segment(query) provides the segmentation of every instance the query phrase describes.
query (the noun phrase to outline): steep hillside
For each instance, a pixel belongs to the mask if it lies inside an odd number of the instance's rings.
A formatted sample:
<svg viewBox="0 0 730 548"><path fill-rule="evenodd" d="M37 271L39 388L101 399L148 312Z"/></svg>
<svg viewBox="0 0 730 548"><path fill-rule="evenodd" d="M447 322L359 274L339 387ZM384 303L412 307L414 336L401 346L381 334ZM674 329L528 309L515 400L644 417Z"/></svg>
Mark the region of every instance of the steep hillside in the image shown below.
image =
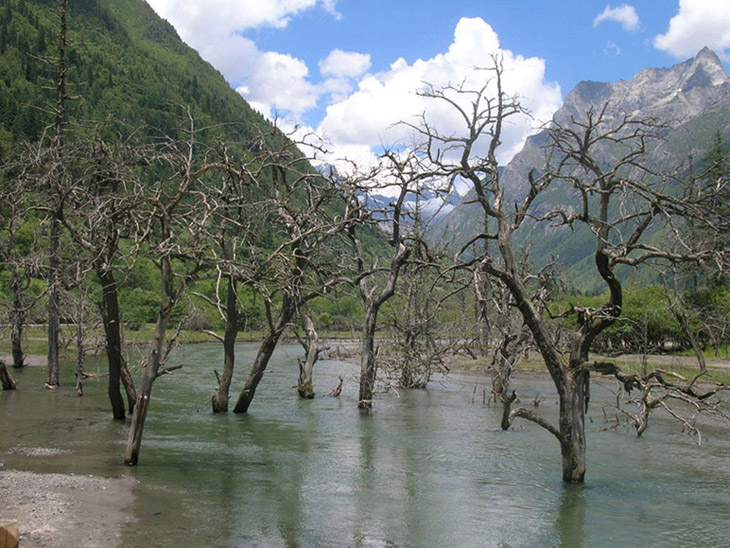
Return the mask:
<svg viewBox="0 0 730 548"><path fill-rule="evenodd" d="M608 116L652 117L671 126L663 141L649 151L647 162L652 165L668 169L690 160L700 160L711 146L716 133L720 131L726 142L730 139L730 82L717 56L705 48L694 58L669 68L661 69L651 68L641 71L632 80L612 83L582 82L568 94L563 106L554 114L554 120L564 125L570 123L571 119L582 117L591 106L599 108L608 103ZM592 264L593 239L587 230L560 230L540 225L530 225L518 235L521 241L530 246L533 259L539 263L551 257L557 257L573 286L584 291L595 291L603 288ZM524 147L502 171L502 181L508 192L516 193L527 184L529 169L542 167L547 135L543 132L529 138ZM435 227L434 234L459 244L473 235L481 222L481 212L476 205L461 203ZM561 189L547 194L534 206L537 213L548 209L553 204L572 204L577 198ZM604 151L606 161L610 163L611 151L608 147ZM631 271L624 270L622 276L632 276Z"/></svg>
<svg viewBox="0 0 730 548"><path fill-rule="evenodd" d="M181 41L173 27L157 16L144 0L75 0L69 3L68 31L69 45L68 51L70 94L76 97L69 105L70 117L77 120L102 120L111 115L136 127L144 124L164 133L173 133L181 116L181 105L190 108L200 127L221 124L220 131L232 140L245 140L258 130L271 127L226 82L221 74ZM15 141L36 139L49 122L48 107L53 104L53 58L57 55L58 3L52 0L0 0L0 147L5 150Z"/></svg>

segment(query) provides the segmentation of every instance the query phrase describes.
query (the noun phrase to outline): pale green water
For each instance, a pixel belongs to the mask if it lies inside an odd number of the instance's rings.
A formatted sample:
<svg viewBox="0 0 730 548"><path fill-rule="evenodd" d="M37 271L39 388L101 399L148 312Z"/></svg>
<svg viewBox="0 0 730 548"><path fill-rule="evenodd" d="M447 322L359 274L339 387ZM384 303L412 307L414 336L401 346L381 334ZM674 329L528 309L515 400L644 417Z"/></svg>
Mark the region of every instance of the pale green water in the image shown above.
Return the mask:
<svg viewBox="0 0 730 548"><path fill-rule="evenodd" d="M157 380L138 468L126 468L121 464L127 425L110 421L104 380L87 382L85 398L74 398L70 376L59 393L41 390L44 371L30 370L17 375L22 391L0 394L0 461L11 467L37 471L70 472L112 476L128 474L141 480L132 512L137 520L124 529L124 546L299 546L303 547L456 546L548 547L553 546L730 546L730 430L710 425L703 427L704 443L701 448L674 424L657 417L642 440L622 429L606 431L600 404L611 394L594 388L588 436L588 473L584 487L562 485L558 444L550 435L527 423L511 432L498 431L499 409L482 406L480 395L472 405L473 386L487 387L488 378L457 374L427 390L380 396L372 417L356 410L356 368L337 362L321 362L315 369L315 390L323 396L308 402L295 397L297 346L282 347L259 388L249 415L214 416L209 410L214 380L213 369L222 367L220 345L199 345L184 349L181 373ZM543 413L556 413L548 382L531 380L518 383L526 402L537 392L548 395L539 408ZM69 452L55 457L27 457L12 451L13 447L57 447ZM246 371L256 348L241 344L238 355L240 372ZM346 381L341 398L326 396L344 372ZM244 374L239 374L233 386L239 388Z"/></svg>

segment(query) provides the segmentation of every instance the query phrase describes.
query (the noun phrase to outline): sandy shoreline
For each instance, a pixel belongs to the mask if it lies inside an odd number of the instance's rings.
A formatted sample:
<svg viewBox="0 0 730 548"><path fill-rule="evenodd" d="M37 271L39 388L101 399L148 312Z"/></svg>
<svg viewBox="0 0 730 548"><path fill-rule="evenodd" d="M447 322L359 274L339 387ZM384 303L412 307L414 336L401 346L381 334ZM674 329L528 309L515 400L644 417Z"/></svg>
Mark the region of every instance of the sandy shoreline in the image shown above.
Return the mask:
<svg viewBox="0 0 730 548"><path fill-rule="evenodd" d="M71 546L78 548L121 546L121 526L134 518L124 510L134 502L133 490L137 481L131 478L112 479L72 474L40 474L14 470L0 469L0 518L18 522L21 536L20 544L21 548Z"/></svg>

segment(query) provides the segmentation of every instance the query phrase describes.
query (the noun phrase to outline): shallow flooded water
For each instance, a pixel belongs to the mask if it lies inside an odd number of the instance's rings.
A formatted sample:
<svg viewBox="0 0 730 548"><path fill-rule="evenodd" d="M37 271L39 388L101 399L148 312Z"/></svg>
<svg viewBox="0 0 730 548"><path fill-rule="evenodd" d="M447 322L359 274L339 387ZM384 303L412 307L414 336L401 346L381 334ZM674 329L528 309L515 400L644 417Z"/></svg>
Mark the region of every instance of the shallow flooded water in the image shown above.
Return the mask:
<svg viewBox="0 0 730 548"><path fill-rule="evenodd" d="M558 441L535 425L523 422L510 432L499 431L499 408L482 404L482 394L490 382L485 376L453 374L430 385L429 390L392 392L377 397L374 414L366 416L356 409L357 372L354 366L335 361L322 361L315 368L315 400L299 400L295 391L297 346L280 347L247 415L213 415L209 408L215 382L213 369L222 367L222 347L210 344L186 347L177 359L185 368L156 382L138 467L127 468L122 463L128 425L111 421L104 378L87 381L84 398L75 398L70 371L64 388L52 393L41 388L45 372L37 369L15 373L21 390L0 393L0 460L7 468L112 476L131 475L140 481L131 511L136 520L124 528L123 546L248 546L277 547L484 546L507 547L595 546L722 546L730 536L730 429L711 424L704 425L702 447L668 420L657 416L641 440L623 428L607 430L602 405L614 398L609 388L594 388L588 427L588 473L583 487L562 484ZM525 403L541 394L540 411L553 418L557 410L548 379L518 379L517 388ZM245 343L238 348L239 375L234 379L234 402L256 348ZM346 378L341 397L328 397L340 374Z"/></svg>

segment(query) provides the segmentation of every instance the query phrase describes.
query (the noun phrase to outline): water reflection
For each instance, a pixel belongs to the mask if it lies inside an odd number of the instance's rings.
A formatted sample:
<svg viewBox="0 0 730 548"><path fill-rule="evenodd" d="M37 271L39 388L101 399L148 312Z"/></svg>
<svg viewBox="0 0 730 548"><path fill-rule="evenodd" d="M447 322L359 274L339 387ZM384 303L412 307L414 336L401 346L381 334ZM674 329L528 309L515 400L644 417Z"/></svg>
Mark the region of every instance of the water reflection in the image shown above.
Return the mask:
<svg viewBox="0 0 730 548"><path fill-rule="evenodd" d="M558 517L555 525L556 533L562 547L579 547L584 546L585 538L585 527L586 501L584 492L585 486L579 485L563 485L561 493Z"/></svg>

